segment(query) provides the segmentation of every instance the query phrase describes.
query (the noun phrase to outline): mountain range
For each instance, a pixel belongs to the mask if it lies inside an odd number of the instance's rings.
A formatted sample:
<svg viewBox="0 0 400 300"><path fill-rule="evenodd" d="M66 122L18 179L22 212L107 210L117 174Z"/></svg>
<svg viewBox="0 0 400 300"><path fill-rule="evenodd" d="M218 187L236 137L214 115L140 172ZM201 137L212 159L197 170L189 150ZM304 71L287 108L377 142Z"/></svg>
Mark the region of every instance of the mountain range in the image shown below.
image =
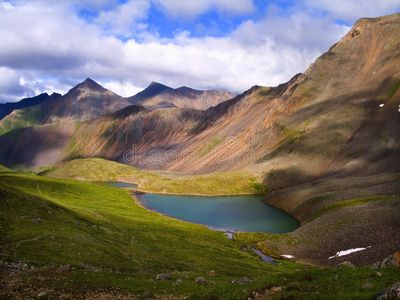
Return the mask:
<svg viewBox="0 0 400 300"><path fill-rule="evenodd" d="M39 263L43 268L33 269L31 273L47 272L50 263L57 275L78 272L78 281L95 272L101 286L118 284L101 273L120 276L124 286L141 277L140 292L150 291L158 284L165 289L187 284L190 291L199 287L199 282L216 283L201 285L201 291L210 288L209 294L197 294L198 298L218 298L214 293L219 290L223 293L237 288L243 294L231 298L248 298L263 290L265 297L292 298L297 296L328 298L371 298L383 288L393 285L400 263L398 231L400 224L400 13L388 16L359 19L342 39L313 62L306 71L275 87L254 86L238 96L221 90L199 91L187 87L173 88L154 82L141 92L131 97L124 98L104 88L89 78L64 95L44 94L0 107L3 116L0 123L0 195L3 200L2 225L10 235L3 235L1 250L11 262L17 257ZM300 229L284 234L237 232L231 242L220 232L209 231L206 227L179 221L147 211L132 201L132 192L188 195L229 195L258 194L263 196L262 201L285 211L300 221ZM137 185L130 192L106 187L98 181L121 181ZM252 247L279 260L280 266L273 266L254 259ZM172 284L157 280L155 273L169 271L177 281ZM231 273L243 275L246 271L247 286L239 286ZM13 172L20 169L38 174ZM338 267L320 269L311 266ZM67 284L74 282L67 275ZM10 291L15 286L5 284ZM222 214L227 206L217 211ZM384 268L390 263L395 268ZM179 289L172 293L182 295Z"/></svg>
<svg viewBox="0 0 400 300"><path fill-rule="evenodd" d="M0 126L4 131L33 124L53 124L19 130L1 136L0 162L7 166L19 164L40 167L43 147L55 157L46 163L56 164L78 157L99 157L132 164L138 167L193 173L225 172L245 169L265 174L264 183L274 188L294 185L327 176L363 176L400 171L399 159L399 98L400 74L398 69L399 49L396 37L398 26L398 14L386 17L374 19L361 19L345 37L314 62L305 73L297 75L288 82L276 87L262 87L256 86L236 97L229 93L214 91L201 92L184 87L175 90L160 84L153 83L141 93L126 99L119 96L88 79L69 91L65 96L52 100L48 99L38 105L15 111L1 121ZM161 159L172 152L175 159L162 159L153 160L152 152L157 152ZM124 154L135 148L134 157L130 157L131 162L124 160ZM30 156L25 154L26 147L30 149ZM36 142L42 139L46 145ZM184 159L189 155L195 159Z"/></svg>
<svg viewBox="0 0 400 300"><path fill-rule="evenodd" d="M70 121L84 121L112 113L129 106L133 104L137 105L141 105L149 109L176 107L195 109L206 109L233 97L233 94L223 91L209 90L211 91L201 91L192 89L185 87L174 89L158 83L153 82L143 91L131 97L127 98L122 97L106 89L88 77L86 80L70 90L67 94L63 96L55 93L49 96L45 93L33 98L24 99L16 103L9 103L0 105L0 135L15 129L53 123L64 123Z"/></svg>

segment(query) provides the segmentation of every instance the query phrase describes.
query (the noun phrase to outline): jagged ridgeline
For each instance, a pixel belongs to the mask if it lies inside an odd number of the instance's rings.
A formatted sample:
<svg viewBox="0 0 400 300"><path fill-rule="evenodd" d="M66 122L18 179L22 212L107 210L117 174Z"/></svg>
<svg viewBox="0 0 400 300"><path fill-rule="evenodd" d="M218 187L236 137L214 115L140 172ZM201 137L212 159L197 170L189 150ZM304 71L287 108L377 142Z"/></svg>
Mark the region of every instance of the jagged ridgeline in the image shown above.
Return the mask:
<svg viewBox="0 0 400 300"><path fill-rule="evenodd" d="M354 175L368 175L399 171L399 69L398 14L380 18L359 20L347 35L313 63L305 73L297 75L290 81L277 87L255 87L234 98L229 93L213 91L202 92L183 87L175 90L154 82L144 91L126 100L101 87L90 79L74 88L66 95L53 101L45 101L37 106L15 111L1 121L2 128L11 128L9 124L22 124L25 116L30 115L30 124L46 124L40 127L17 130L1 136L0 162L7 166L20 165L39 167L45 164L55 164L78 157L98 157L123 162L125 153L135 148L140 156L124 162L146 169L158 169L201 173L235 171L245 169L261 172L268 172L265 182L272 187L282 187L304 182L331 174ZM174 157L167 159L152 160L151 151L156 149L162 158L167 153L173 153ZM41 158L45 153L52 153L50 160ZM130 106L132 102L145 108ZM193 159L187 159L188 152ZM33 117L39 115L41 119Z"/></svg>

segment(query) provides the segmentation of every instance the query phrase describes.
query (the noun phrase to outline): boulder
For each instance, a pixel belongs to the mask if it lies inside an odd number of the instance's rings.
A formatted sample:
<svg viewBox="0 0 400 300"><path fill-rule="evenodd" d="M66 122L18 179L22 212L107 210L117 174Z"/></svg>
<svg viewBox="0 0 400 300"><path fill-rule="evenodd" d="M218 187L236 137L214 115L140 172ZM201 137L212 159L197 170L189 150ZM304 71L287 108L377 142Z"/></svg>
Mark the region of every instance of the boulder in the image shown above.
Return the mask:
<svg viewBox="0 0 400 300"><path fill-rule="evenodd" d="M158 274L155 279L157 281L161 281L170 280L171 278L169 274Z"/></svg>
<svg viewBox="0 0 400 300"><path fill-rule="evenodd" d="M339 266L348 267L354 269L355 269L355 267L351 262L347 261L340 263Z"/></svg>
<svg viewBox="0 0 400 300"><path fill-rule="evenodd" d="M371 282L367 282L369 283L366 283L363 285L362 286L363 289L368 289L373 287L373 284Z"/></svg>
<svg viewBox="0 0 400 300"><path fill-rule="evenodd" d="M61 272L65 271L69 271L71 267L69 266L71 265L61 265L58 270Z"/></svg>
<svg viewBox="0 0 400 300"><path fill-rule="evenodd" d="M175 283L173 283L173 286L177 286L184 281L181 279L177 279Z"/></svg>
<svg viewBox="0 0 400 300"><path fill-rule="evenodd" d="M381 262L377 262L372 265L372 269L386 268L391 267L400 267L400 252L396 251L393 255L390 255L387 257Z"/></svg>
<svg viewBox="0 0 400 300"><path fill-rule="evenodd" d="M390 299L400 299L400 282L398 282L390 288L388 289L386 289L377 294L373 299L375 300Z"/></svg>
<svg viewBox="0 0 400 300"><path fill-rule="evenodd" d="M387 268L391 266L396 267L398 266L397 263L395 256L396 255L391 255L389 256L383 260L380 266L380 268Z"/></svg>
<svg viewBox="0 0 400 300"><path fill-rule="evenodd" d="M197 277L195 280L196 284L207 285L209 282L203 277Z"/></svg>
<svg viewBox="0 0 400 300"><path fill-rule="evenodd" d="M252 280L246 277L244 277L240 280L239 280L235 282L239 284L243 284L247 283L252 282Z"/></svg>

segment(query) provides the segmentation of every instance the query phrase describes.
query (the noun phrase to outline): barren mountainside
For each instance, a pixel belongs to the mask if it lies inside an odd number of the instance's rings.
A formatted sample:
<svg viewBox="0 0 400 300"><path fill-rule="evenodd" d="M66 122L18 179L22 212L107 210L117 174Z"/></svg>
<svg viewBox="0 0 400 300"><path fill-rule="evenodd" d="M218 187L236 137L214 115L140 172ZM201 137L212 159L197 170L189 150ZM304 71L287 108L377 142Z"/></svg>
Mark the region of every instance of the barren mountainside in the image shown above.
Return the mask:
<svg viewBox="0 0 400 300"><path fill-rule="evenodd" d="M0 121L0 134L15 129L58 122L71 121L83 121L95 118L105 114L111 113L130 105L126 99L104 88L89 78L70 90L66 95L62 96L58 94L53 94L37 105L15 110L9 115Z"/></svg>
<svg viewBox="0 0 400 300"><path fill-rule="evenodd" d="M46 126L29 130L29 134L22 132L10 133L0 137L2 148L0 154L0 162L8 166L12 164L38 165L19 155L28 146L33 154L41 154L41 147L34 142L45 135L50 140L57 136L55 143L49 143L47 150L57 154L56 163L78 157L102 157L131 164L141 168L161 169L192 173L201 173L242 170L251 170L259 173L265 183L273 189L292 185L328 176L361 176L400 171L399 119L400 87L400 42L398 36L400 25L400 14L377 18L359 20L345 37L314 62L305 73L296 75L292 80L277 87L254 87L241 95L203 111L184 108L170 108L150 110L127 107L116 113L76 124L74 130L66 132L63 124L53 125L50 130ZM63 114L56 108L52 119L69 119L83 111L90 111L89 107L83 106L78 110ZM172 91L166 87L146 103L159 105L157 98ZM189 88L180 88L173 92L193 93ZM73 99L79 89L70 91L67 99ZM15 136L24 136L24 144ZM98 92L94 88L90 93ZM79 119L86 119L83 114Z"/></svg>
<svg viewBox="0 0 400 300"><path fill-rule="evenodd" d="M276 87L255 86L239 95L216 91L198 91L185 87L174 89L154 82L143 91L130 98L122 98L89 79L58 98L47 99L38 105L14 111L0 122L0 170L5 216L18 239L8 242L3 249L12 258L18 253L29 254L32 241L53 245L55 262L64 259L66 253L78 253L76 264L83 267L81 253L103 266L112 258L121 258L124 265L140 263L140 276L147 274L149 264L164 269L163 260L169 261L173 276L186 269L178 266L178 261L188 262L189 272L195 278L204 278L211 269L218 273L212 280L221 280L223 265L218 257L199 274L193 275L193 257L202 261L209 258L209 248L231 242L228 253L235 256L234 268L242 268L243 255L254 257L251 246L280 261L279 267L256 261L264 278L272 281L267 286L278 290L276 298L294 298L292 291L304 290L305 295L326 298L334 294L339 299L370 298L383 288L394 284L398 274L400 241L398 234L400 226L400 33L400 13L383 17L360 19L346 35L300 74ZM223 235L200 226L208 235L202 237L192 232L196 225L161 216L136 205L132 198L132 193L152 193L182 195L263 195L262 201L285 211L300 221L300 228L285 234L238 232L231 241ZM60 206L66 201L70 217L58 217L43 205L42 197ZM107 189L100 181L118 181L136 184L128 190ZM72 247L79 243L84 251L66 251L60 256L60 241ZM38 175L10 172L12 167L37 171ZM183 233L197 238L177 238L177 227L186 228ZM31 228L37 231L36 239L21 238L20 233L32 233ZM198 242L204 242L205 257L197 256ZM193 242L195 253L185 245L175 247L181 241ZM265 272L267 266L281 271L274 277ZM210 232L221 235L218 243L210 242ZM336 287L346 287L351 293L335 294ZM224 279L222 293L235 285ZM42 259L43 247L38 247L34 259ZM101 256L92 255L87 249L96 252L102 244ZM115 255L122 248L133 256ZM214 210L222 214L231 207L225 206ZM82 224L87 224L88 234L81 232ZM40 226L49 226L47 238ZM135 259L150 254L147 262ZM99 270L89 265L81 271ZM312 266L336 268L315 268L315 273L309 273ZM53 239L55 232L61 233L62 239ZM31 209L25 201L37 202ZM71 241L63 237L69 231L72 237ZM156 280L145 280L153 288ZM286 264L281 258L295 261ZM127 276L121 275L125 287ZM122 198L113 198L120 191ZM23 222L24 227L12 227ZM222 266L215 268L215 260ZM55 273L61 274L56 264ZM288 275L297 277L293 282ZM107 235L103 242L98 238ZM150 219L143 214L153 214ZM116 248L110 252L110 245Z"/></svg>
<svg viewBox="0 0 400 300"><path fill-rule="evenodd" d="M37 105L48 99L50 97L47 93L44 93L34 97L22 99L21 101L8 103L1 103L0 106L0 120L7 116L8 115L12 112L17 109L22 109L28 107ZM50 96L62 96L60 94L54 93Z"/></svg>

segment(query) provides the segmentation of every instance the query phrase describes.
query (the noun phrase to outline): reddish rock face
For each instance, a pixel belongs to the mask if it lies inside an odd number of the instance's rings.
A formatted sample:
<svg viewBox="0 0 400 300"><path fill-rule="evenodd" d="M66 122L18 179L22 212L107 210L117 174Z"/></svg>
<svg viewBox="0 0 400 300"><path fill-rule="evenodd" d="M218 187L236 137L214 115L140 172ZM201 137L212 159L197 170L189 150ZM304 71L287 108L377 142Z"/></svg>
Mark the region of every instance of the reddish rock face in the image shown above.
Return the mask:
<svg viewBox="0 0 400 300"><path fill-rule="evenodd" d="M139 99L148 109L127 107L111 115L103 115L127 105L126 100L116 101L113 94L97 85L89 79L69 92L51 111L50 117L44 123L68 120L87 120L77 126L59 157L59 161L76 157L100 157L125 162L144 169L158 169L199 173L234 171L245 169L263 174L265 183L272 188L289 186L326 176L361 176L377 174L399 172L400 142L399 121L400 87L400 40L398 36L400 29L400 14L377 18L359 20L345 37L314 62L305 73L297 75L289 82L273 88L256 86L235 98L218 104L211 92L207 94L187 88L173 89L166 87ZM15 137L0 136L0 141L3 146L0 150L0 163L6 164L9 157L3 153L22 153L24 148L36 148L27 141L21 144ZM64 124L54 124L52 138L58 139L57 130L62 130ZM39 127L32 135L32 143L45 133ZM14 162L29 163L21 157L15 155ZM205 111L204 101L213 104ZM103 116L93 119L97 114Z"/></svg>

